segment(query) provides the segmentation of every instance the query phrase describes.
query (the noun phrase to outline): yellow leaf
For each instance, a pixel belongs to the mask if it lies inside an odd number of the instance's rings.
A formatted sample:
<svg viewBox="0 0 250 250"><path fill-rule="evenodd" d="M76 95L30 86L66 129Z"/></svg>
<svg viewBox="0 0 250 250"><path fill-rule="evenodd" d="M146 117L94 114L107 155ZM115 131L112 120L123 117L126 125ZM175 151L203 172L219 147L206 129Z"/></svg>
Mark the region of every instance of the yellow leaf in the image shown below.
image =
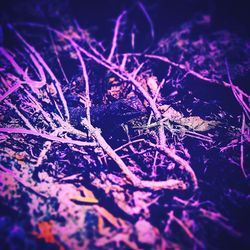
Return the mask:
<svg viewBox="0 0 250 250"><path fill-rule="evenodd" d="M94 197L88 197L76 196L70 199L73 201L84 203L87 203L96 204L100 202Z"/></svg>

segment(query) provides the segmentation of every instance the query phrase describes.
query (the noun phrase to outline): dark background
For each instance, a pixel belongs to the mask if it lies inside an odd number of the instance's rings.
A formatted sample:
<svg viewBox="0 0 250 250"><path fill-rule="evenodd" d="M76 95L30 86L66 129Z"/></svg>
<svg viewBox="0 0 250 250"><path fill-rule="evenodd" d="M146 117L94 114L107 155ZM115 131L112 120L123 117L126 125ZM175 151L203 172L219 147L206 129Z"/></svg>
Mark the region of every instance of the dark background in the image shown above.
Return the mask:
<svg viewBox="0 0 250 250"><path fill-rule="evenodd" d="M188 20L198 13L209 13L212 17L212 23L216 29L227 29L240 35L249 38L250 34L250 16L249 12L250 2L242 0L235 1L217 0L178 0L172 1L158 0L154 1L150 0L143 0L142 2L146 7L150 15L155 26L156 37L160 37L176 25ZM112 25L115 19L123 9L134 9L134 16L141 25L145 26L145 20L143 15L139 16L137 9L137 0L103 0L78 0L58 1L60 0L48 1L26 0L24 1L12 0L6 1L0 1L1 22L13 20L18 20L22 21L29 20L33 14L33 19L46 20L53 11L56 16L56 9L75 17L84 27L99 27L105 35L107 22L108 19ZM47 7L49 2L51 7Z"/></svg>

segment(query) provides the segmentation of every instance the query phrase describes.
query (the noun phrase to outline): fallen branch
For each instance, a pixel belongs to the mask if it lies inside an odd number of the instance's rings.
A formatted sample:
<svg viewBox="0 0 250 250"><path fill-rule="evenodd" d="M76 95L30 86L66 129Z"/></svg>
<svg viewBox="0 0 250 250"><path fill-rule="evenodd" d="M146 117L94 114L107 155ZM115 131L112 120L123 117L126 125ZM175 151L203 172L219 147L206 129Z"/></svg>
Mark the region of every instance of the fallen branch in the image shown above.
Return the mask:
<svg viewBox="0 0 250 250"><path fill-rule="evenodd" d="M120 157L110 146L105 140L102 136L101 133L100 129L96 128L95 128L88 122L86 118L83 118L81 124L87 128L92 136L96 139L98 143L111 159L114 160L119 167L125 175L128 180L136 187L141 188L149 188L154 190L167 189L179 189L184 190L187 188L185 183L182 181L174 179L169 179L165 181L148 181L140 180L136 175L131 172L124 162Z"/></svg>
<svg viewBox="0 0 250 250"><path fill-rule="evenodd" d="M161 114L156 105L155 101L136 79L130 74L128 72L124 71L117 65L109 62L105 59L103 57L99 58L96 56L92 54L82 47L75 42L72 38L57 30L53 28L47 26L36 24L30 23L26 23L26 25L28 25L32 27L36 27L45 28L53 32L59 36L60 37L69 41L73 48L76 48L84 54L84 55L93 60L99 64L103 66L119 77L122 80L131 82L149 103L149 105L153 112L157 121L162 119L161 118ZM160 125L158 129L159 137L160 144L163 146L166 145L166 138L163 125L160 121Z"/></svg>
<svg viewBox="0 0 250 250"><path fill-rule="evenodd" d="M32 135L36 136L41 137L48 140L59 142L67 144L72 144L80 146L92 147L96 147L98 145L94 142L84 142L76 140L62 138L48 134L42 133L35 131L29 130L22 128L0 128L0 132L4 133L15 134L23 134Z"/></svg>

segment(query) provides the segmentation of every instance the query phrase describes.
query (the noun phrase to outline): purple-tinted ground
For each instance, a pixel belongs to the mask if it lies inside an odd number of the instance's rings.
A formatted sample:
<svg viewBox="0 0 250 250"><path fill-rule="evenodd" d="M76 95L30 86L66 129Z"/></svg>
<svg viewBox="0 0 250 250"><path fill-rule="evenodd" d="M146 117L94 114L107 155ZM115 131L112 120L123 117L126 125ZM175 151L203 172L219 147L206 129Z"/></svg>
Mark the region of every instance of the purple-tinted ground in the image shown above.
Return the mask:
<svg viewBox="0 0 250 250"><path fill-rule="evenodd" d="M55 1L51 3L47 1L10 1L1 7L0 46L0 203L0 229L1 249L216 249L246 249L250 248L249 235L249 126L250 111L249 96L250 44L247 23L249 19L244 7L240 11L236 11L237 4L212 1L178 1L169 5L164 1L108 1L101 2Z"/></svg>

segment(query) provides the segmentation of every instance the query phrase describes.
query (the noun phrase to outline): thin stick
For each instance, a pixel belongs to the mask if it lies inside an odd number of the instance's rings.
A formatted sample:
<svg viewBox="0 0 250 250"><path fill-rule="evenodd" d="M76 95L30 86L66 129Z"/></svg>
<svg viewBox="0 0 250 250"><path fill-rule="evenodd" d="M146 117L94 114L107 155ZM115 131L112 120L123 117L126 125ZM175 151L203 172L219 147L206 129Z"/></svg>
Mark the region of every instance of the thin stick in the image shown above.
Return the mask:
<svg viewBox="0 0 250 250"><path fill-rule="evenodd" d="M138 2L137 1L138 5L144 14L148 22L150 27L150 31L152 39L154 39L155 35L153 22L152 21L144 5L139 1Z"/></svg>
<svg viewBox="0 0 250 250"><path fill-rule="evenodd" d="M61 61L59 57L59 56L54 40L52 35L50 31L49 33L52 44L56 57L59 67L62 73L64 78L69 85L69 81L64 70L62 66Z"/></svg>
<svg viewBox="0 0 250 250"><path fill-rule="evenodd" d="M21 76L23 76L25 74L24 70L20 67L14 59L12 55L9 55L11 54L7 52L7 50L1 47L0 48L0 53L2 53L5 58L10 62L16 72Z"/></svg>
<svg viewBox="0 0 250 250"><path fill-rule="evenodd" d="M146 141L143 139L136 139L138 140L130 141L113 150L116 152L119 151L124 148L128 146L136 143ZM102 156L100 157L102 158L107 156L107 154L106 154Z"/></svg>
<svg viewBox="0 0 250 250"><path fill-rule="evenodd" d="M9 83L8 82L4 77L0 76L1 81L4 85L5 88L8 89L11 87Z"/></svg>
<svg viewBox="0 0 250 250"><path fill-rule="evenodd" d="M5 99L5 103L10 107L15 110L15 111L18 115L23 121L27 127L31 130L37 131L36 130L26 117L20 112L16 106L6 100Z"/></svg>
<svg viewBox="0 0 250 250"><path fill-rule="evenodd" d="M250 118L250 108L245 104L243 99L242 98L242 94L240 93L239 92L236 88L231 79L231 76L229 71L229 67L227 61L225 62L226 66L227 74L229 80L230 86L235 97L238 102L243 109L243 110L247 116L249 120Z"/></svg>
<svg viewBox="0 0 250 250"><path fill-rule="evenodd" d="M144 65L144 63L141 63L132 73L132 77L135 78L136 78L136 77Z"/></svg>
<svg viewBox="0 0 250 250"><path fill-rule="evenodd" d="M163 86L165 82L165 79L163 79L159 85L156 92L154 98L153 99L156 103L159 94L160 92L160 90ZM147 126L150 126L153 115L153 114L151 111L147 124Z"/></svg>
<svg viewBox="0 0 250 250"><path fill-rule="evenodd" d="M91 102L90 97L89 78L87 72L86 66L84 61L78 48L78 46L76 46L76 42L75 44L70 38L70 42L71 44L74 48L76 52L76 53L81 65L83 75L85 82L85 86L86 102L85 107L86 105L86 115L89 121L91 121L90 118L90 112ZM52 30L54 33L54 30L48 28L48 29L51 33Z"/></svg>
<svg viewBox="0 0 250 250"><path fill-rule="evenodd" d="M67 144L74 144L80 146L95 147L98 145L94 142L84 142L76 140L62 138L48 134L42 133L35 131L29 130L22 128L0 128L0 132L14 134L25 134L32 135L44 138L48 140L55 141Z"/></svg>
<svg viewBox="0 0 250 250"><path fill-rule="evenodd" d="M16 84L8 89L9 90L5 92L0 98L0 102L1 102L7 98L7 97L20 88L23 83L24 82L20 82Z"/></svg>
<svg viewBox="0 0 250 250"><path fill-rule="evenodd" d="M242 172L245 178L247 178L247 176L246 172L244 168L244 141L245 125L245 116L243 112L242 117L241 135L240 151L240 164Z"/></svg>
<svg viewBox="0 0 250 250"><path fill-rule="evenodd" d="M86 105L86 115L89 122L91 122L91 118L90 109L91 105L90 94L90 89L89 78L87 72L86 66L84 61L81 55L81 54L77 48L75 48L76 50L77 55L79 59L82 69L83 75L85 82L85 88L86 102L85 107Z"/></svg>
<svg viewBox="0 0 250 250"><path fill-rule="evenodd" d="M121 22L121 21L123 17L127 12L125 11L123 11L118 17L116 21L115 27L114 29L114 33L112 42L112 46L108 57L107 60L109 62L111 62L112 59L117 46L117 42L118 38L119 29Z"/></svg>
<svg viewBox="0 0 250 250"><path fill-rule="evenodd" d="M124 56L123 54L122 62L120 66L121 70L125 70L126 68L126 64L128 55L127 57L126 53Z"/></svg>
<svg viewBox="0 0 250 250"><path fill-rule="evenodd" d="M129 180L136 186L140 186L140 179L137 177L132 173L121 159L119 156L110 146L105 140L102 136L100 130L95 128L89 123L87 119L82 119L82 125L86 127L89 131L92 136L96 139L99 144L107 154L109 156L115 161L127 178Z"/></svg>
<svg viewBox="0 0 250 250"><path fill-rule="evenodd" d="M39 167L43 162L46 156L47 152L51 149L52 143L51 141L46 141L43 146L43 148L40 153L37 159L37 161L35 165L35 167Z"/></svg>
<svg viewBox="0 0 250 250"><path fill-rule="evenodd" d="M181 220L174 215L173 211L172 210L169 214L170 220L174 220L184 231L188 236L191 239L195 241L198 246L202 249L204 249L204 244L195 237L194 235L187 226L184 222L184 221Z"/></svg>
<svg viewBox="0 0 250 250"><path fill-rule="evenodd" d="M44 84L42 85L46 84L46 77L44 71L42 67L39 63L35 57L35 56L30 53L29 54L32 61L35 66L36 69L38 70L41 82Z"/></svg>
<svg viewBox="0 0 250 250"><path fill-rule="evenodd" d="M156 151L155 153L152 169L152 173L150 174L154 177L158 176L156 175L157 169L157 165L156 164L159 152L160 151Z"/></svg>
<svg viewBox="0 0 250 250"><path fill-rule="evenodd" d="M228 219L226 218L221 214L217 212L210 211L206 209L202 208L200 208L199 211L200 211L202 216L207 218L216 223L227 230L229 233L235 237L241 237L242 235L241 233L237 231L227 223Z"/></svg>

